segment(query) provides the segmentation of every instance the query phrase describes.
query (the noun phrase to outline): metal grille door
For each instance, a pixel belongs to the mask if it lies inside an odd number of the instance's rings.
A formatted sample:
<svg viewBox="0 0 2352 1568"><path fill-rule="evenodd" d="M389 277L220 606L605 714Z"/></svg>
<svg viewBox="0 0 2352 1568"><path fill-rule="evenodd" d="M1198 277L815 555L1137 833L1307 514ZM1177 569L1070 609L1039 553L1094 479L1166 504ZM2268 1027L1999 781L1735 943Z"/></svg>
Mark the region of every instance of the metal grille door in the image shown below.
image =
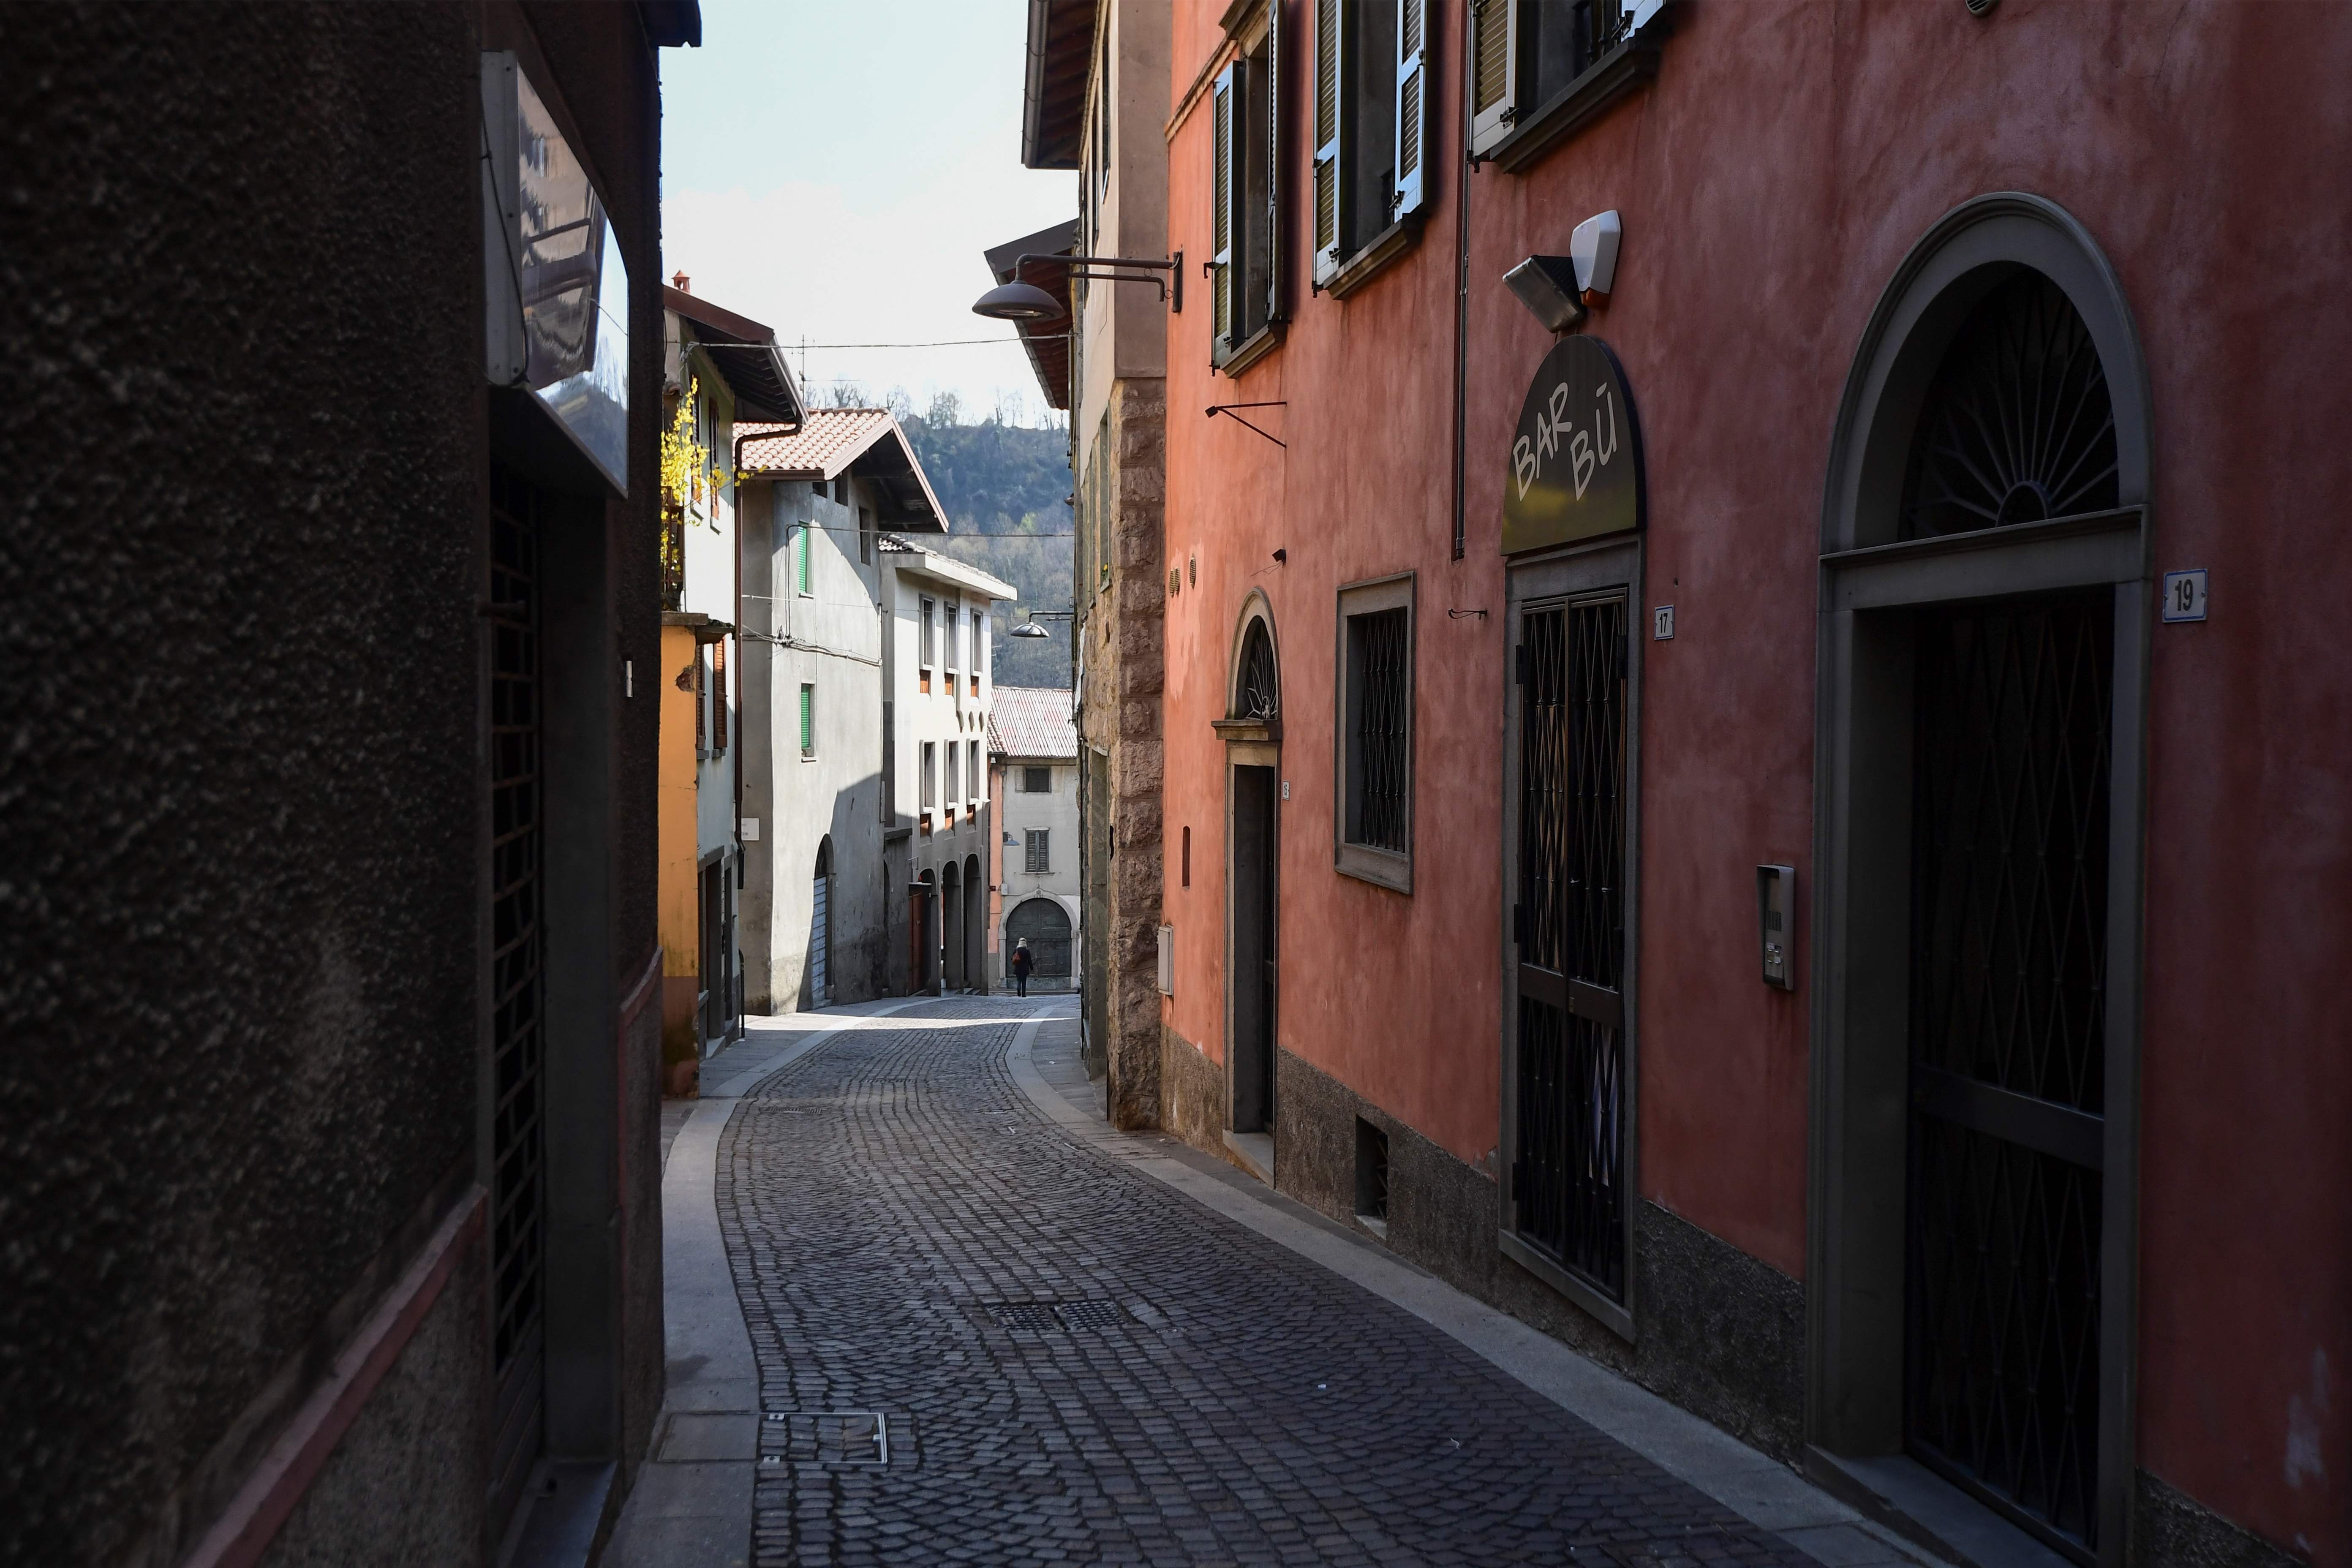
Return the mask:
<svg viewBox="0 0 2352 1568"><path fill-rule="evenodd" d="M1522 618L1520 824L1515 1154L1512 1186L1517 1235L1618 1300L1624 1287L1623 1007L1627 600L1614 595L1528 613Z"/></svg>
<svg viewBox="0 0 2352 1568"><path fill-rule="evenodd" d="M813 913L808 953L813 1005L828 1006L830 989L829 964L829 876L818 876L813 882Z"/></svg>
<svg viewBox="0 0 2352 1568"><path fill-rule="evenodd" d="M491 1498L494 1526L502 1528L541 1445L543 1373L543 1230L541 824L542 796L538 598L539 495L529 484L495 464L492 474L490 626L492 647L490 694L492 1014L494 1215L492 1238L494 1415Z"/></svg>
<svg viewBox="0 0 2352 1568"><path fill-rule="evenodd" d="M2097 1458L2112 604L2105 597L1969 609L1924 618L1917 640L1910 1051L1912 1105L1908 1243L1906 1430L1916 1454L2082 1562L2094 1561Z"/></svg>

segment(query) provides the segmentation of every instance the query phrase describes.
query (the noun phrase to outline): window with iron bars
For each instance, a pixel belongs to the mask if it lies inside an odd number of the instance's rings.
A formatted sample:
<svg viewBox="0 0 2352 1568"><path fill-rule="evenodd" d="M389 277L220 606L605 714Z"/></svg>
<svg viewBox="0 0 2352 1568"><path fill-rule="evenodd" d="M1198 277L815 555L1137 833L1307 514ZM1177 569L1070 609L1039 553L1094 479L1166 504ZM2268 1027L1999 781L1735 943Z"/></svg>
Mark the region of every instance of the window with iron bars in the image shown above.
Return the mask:
<svg viewBox="0 0 2352 1568"><path fill-rule="evenodd" d="M1336 861L1340 871L1402 891L1411 891L1412 708L1412 579L1402 577L1347 588L1340 594L1338 705L1339 756Z"/></svg>

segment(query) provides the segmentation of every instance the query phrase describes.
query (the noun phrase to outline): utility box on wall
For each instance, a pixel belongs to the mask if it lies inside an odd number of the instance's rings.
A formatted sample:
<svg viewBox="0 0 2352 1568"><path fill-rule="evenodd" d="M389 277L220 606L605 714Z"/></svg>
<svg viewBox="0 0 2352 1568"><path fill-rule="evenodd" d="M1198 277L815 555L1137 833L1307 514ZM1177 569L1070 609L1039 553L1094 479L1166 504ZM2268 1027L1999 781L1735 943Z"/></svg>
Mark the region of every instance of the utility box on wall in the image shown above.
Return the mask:
<svg viewBox="0 0 2352 1568"><path fill-rule="evenodd" d="M1762 865L1756 868L1759 914L1761 977L1765 984L1785 990L1794 989L1792 956L1794 868L1790 866Z"/></svg>
<svg viewBox="0 0 2352 1568"><path fill-rule="evenodd" d="M1158 989L1162 995L1173 996L1174 935L1172 924L1162 924L1158 929Z"/></svg>

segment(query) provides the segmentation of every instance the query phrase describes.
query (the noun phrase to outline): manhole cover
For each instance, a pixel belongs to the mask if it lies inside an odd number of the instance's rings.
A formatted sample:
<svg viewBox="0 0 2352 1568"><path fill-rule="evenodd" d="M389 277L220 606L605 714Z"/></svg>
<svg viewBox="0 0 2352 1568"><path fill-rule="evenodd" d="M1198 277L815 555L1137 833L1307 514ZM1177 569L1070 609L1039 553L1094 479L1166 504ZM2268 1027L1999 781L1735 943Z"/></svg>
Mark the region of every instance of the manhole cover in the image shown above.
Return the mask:
<svg viewBox="0 0 2352 1568"><path fill-rule="evenodd" d="M1108 1330L1129 1326L1133 1320L1116 1301L1101 1299L1064 1301L1045 1300L982 1303L995 1325L1013 1331L1042 1332Z"/></svg>

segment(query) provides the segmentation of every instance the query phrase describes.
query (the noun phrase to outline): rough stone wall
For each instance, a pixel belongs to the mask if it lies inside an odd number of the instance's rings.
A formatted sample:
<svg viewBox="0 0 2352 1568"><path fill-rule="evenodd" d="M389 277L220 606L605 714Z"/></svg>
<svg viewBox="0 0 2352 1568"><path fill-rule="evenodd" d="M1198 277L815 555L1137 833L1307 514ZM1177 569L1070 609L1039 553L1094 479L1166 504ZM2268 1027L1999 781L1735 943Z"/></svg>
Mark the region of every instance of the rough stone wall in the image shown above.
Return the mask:
<svg viewBox="0 0 2352 1568"><path fill-rule="evenodd" d="M461 1568L484 1559L478 1527L482 1479L488 1467L488 1426L475 1394L488 1378L488 1348L481 1328L487 1268L483 1244L471 1245L416 1331L321 1468L260 1560L265 1568L353 1568L362 1563L394 1568L428 1563ZM419 1431L439 1432L444 1440L428 1445L414 1441Z"/></svg>
<svg viewBox="0 0 2352 1568"><path fill-rule="evenodd" d="M0 679L9 693L8 743L0 760L0 1561L66 1564L177 1560L353 1321L352 1296L476 1161L484 434L477 6L0 6L11 111L0 137L0 343L16 383L0 409ZM651 63L633 13L556 6L541 21L638 270L656 271ZM656 627L650 510L608 508L621 647L647 684ZM651 951L651 842L614 831L616 989ZM652 821L652 704L635 704L616 736L615 815ZM635 321L640 386L659 359L658 310ZM441 1403L411 1442L459 1447ZM474 1376L437 1354L409 1371ZM479 1520L478 1468L456 1524Z"/></svg>
<svg viewBox="0 0 2352 1568"><path fill-rule="evenodd" d="M1157 982L1157 928L1160 918L1163 643L1164 383L1138 377L1115 383L1108 408L1108 442L1097 443L1095 462L1108 465L1098 479L1103 558L1111 568L1110 587L1097 598L1086 629L1089 641L1080 721L1086 740L1108 752L1108 869L1103 910L1086 912L1089 927L1099 918L1103 933L1108 1112L1111 1124L1124 1128L1158 1126L1160 1115L1160 1010Z"/></svg>

